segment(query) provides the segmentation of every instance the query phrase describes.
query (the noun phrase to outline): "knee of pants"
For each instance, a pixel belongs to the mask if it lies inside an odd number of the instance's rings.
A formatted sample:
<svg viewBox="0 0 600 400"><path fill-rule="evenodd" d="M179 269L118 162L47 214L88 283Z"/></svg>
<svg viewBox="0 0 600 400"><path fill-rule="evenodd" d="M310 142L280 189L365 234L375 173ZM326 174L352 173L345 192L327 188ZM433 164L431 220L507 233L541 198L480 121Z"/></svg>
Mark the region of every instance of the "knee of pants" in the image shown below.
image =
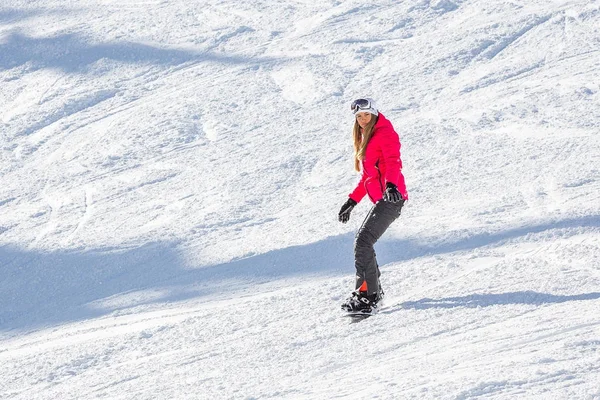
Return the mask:
<svg viewBox="0 0 600 400"><path fill-rule="evenodd" d="M376 241L376 238L372 235L370 231L366 230L363 230L358 232L355 238L355 249L364 248L372 248Z"/></svg>

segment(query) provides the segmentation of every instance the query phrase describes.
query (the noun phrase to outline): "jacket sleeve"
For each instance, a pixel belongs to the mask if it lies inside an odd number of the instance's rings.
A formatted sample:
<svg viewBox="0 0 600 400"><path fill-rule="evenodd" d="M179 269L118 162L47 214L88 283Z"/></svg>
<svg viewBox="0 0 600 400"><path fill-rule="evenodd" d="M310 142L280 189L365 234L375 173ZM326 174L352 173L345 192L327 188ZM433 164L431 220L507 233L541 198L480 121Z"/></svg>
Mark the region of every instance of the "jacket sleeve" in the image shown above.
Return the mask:
<svg viewBox="0 0 600 400"><path fill-rule="evenodd" d="M349 195L350 198L358 203L364 198L366 194L365 181L367 176L366 175L363 170L360 180L353 191Z"/></svg>
<svg viewBox="0 0 600 400"><path fill-rule="evenodd" d="M408 196L405 183L404 178L401 172L402 168L402 162L400 156L400 150L401 146L398 134L392 129L384 131L384 132L381 150L386 168L385 175L385 182L390 182L396 185L404 200L408 200Z"/></svg>

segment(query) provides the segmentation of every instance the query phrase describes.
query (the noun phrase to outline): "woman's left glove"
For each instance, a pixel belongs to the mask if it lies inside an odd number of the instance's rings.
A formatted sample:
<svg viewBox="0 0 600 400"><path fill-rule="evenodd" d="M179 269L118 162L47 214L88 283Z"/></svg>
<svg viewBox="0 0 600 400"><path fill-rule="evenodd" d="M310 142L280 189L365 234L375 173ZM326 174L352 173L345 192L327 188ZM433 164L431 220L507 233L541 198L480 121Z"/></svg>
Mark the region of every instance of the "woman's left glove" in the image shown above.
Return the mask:
<svg viewBox="0 0 600 400"><path fill-rule="evenodd" d="M338 216L338 220L343 223L347 223L350 218L350 214L352 210L357 204L357 202L350 198L348 198L348 199L341 208L339 213Z"/></svg>
<svg viewBox="0 0 600 400"><path fill-rule="evenodd" d="M386 182L386 189L384 193L384 200L389 202L396 203L401 202L399 201L403 200L401 195L398 191L396 185L390 182Z"/></svg>

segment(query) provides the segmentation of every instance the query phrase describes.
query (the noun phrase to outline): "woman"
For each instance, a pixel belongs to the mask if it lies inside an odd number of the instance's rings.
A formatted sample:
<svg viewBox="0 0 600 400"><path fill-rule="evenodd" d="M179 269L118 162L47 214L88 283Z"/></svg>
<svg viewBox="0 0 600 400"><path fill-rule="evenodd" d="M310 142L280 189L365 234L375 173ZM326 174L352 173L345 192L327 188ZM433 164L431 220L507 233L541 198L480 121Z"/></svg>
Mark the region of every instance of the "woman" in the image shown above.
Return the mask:
<svg viewBox="0 0 600 400"><path fill-rule="evenodd" d="M403 206L408 197L404 178L401 171L400 146L399 137L392 125L378 110L373 100L369 98L361 98L352 102L351 107L355 117L353 133L355 156L355 169L362 173L360 181L340 210L339 221L343 223L348 222L352 210L367 194L373 205L356 235L354 244L356 277L355 291L342 305L342 309L349 312L372 313L378 311L378 303L384 295L379 282L380 273L373 246L391 224L399 217Z"/></svg>

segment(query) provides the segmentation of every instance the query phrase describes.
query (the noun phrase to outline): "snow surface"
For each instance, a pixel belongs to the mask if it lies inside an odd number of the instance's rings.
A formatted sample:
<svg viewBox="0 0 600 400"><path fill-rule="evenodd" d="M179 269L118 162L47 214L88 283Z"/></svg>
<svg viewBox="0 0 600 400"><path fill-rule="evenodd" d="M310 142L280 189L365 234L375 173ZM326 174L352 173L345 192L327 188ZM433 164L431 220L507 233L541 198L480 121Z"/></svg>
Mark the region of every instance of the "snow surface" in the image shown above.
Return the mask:
<svg viewBox="0 0 600 400"><path fill-rule="evenodd" d="M591 399L600 399L600 4L598 0L511 0L309 1L11 0L0 3L0 399ZM353 236L369 207L366 200L355 209L348 225L337 223L337 212L358 179L352 168L350 100L365 95L373 96L399 133L410 202L377 246L388 307L378 315L355 324L340 315L339 305L353 287Z"/></svg>

